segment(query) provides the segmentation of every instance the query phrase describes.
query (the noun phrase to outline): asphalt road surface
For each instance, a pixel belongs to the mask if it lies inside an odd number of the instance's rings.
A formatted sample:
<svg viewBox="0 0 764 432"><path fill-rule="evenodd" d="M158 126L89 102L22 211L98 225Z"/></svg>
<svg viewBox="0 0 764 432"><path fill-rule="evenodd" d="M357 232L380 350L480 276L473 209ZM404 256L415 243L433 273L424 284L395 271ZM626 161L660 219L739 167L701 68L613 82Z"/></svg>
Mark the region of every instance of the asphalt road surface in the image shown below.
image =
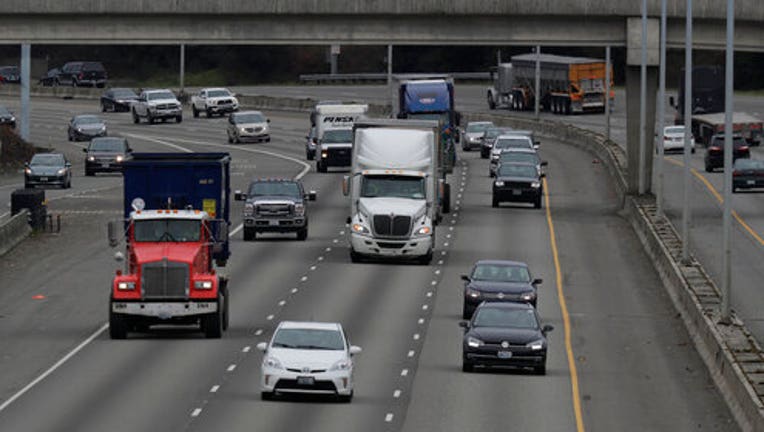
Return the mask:
<svg viewBox="0 0 764 432"><path fill-rule="evenodd" d="M35 235L0 260L0 339L2 343L0 386L0 430L17 431L249 431L253 430L370 431L521 431L733 431L738 430L628 223L618 215L618 203L605 169L584 152L555 142L544 142L542 156L549 161L548 202L541 211L519 205L491 209L486 162L475 152L465 154L451 179L456 208L437 229L436 258L430 266L395 263L350 264L344 237L348 203L341 193L341 172L319 174L304 162L305 114L271 112L273 141L267 144L225 145L224 119L186 118L182 124L133 125L128 114L105 114L111 134L126 135L136 151L230 151L233 157L233 188L243 188L251 177L302 176L307 188L318 191L318 200L310 205L310 236L305 243L280 235L243 243L240 231L234 230L231 261L224 271L231 277L231 327L221 340L206 340L193 328L165 328L113 342L105 331L109 280L117 267L106 241L106 221L121 217L121 177L105 175L84 178L81 147L65 141L66 119L73 114L97 111L96 101L33 100L32 141L68 153L75 171L72 190L48 190L50 212L63 215L62 233ZM461 373L459 316L462 284L459 278L477 258L524 259L543 280L538 308L544 321L557 327L551 336L547 377L519 372ZM365 348L356 365L356 397L350 405L312 397L261 402L258 388L261 354L254 349L284 319L341 321L353 343ZM0 200L20 183L20 175L0 178ZM240 225L241 203L232 208L234 228Z"/></svg>

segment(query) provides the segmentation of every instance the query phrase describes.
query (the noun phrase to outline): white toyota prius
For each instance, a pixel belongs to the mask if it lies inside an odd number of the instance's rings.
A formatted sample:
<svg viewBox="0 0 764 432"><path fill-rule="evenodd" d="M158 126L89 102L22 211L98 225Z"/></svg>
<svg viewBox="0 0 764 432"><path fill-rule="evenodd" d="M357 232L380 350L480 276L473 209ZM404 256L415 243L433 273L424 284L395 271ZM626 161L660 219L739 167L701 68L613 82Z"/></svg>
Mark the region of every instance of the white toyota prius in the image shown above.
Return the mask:
<svg viewBox="0 0 764 432"><path fill-rule="evenodd" d="M337 396L340 401L351 402L353 394L353 356L361 352L360 347L350 345L341 325L337 323L304 322L284 321L279 324L270 342L258 343L257 348L264 353L261 378L261 395L263 400L269 400L276 394L298 393L307 394L325 394Z"/></svg>

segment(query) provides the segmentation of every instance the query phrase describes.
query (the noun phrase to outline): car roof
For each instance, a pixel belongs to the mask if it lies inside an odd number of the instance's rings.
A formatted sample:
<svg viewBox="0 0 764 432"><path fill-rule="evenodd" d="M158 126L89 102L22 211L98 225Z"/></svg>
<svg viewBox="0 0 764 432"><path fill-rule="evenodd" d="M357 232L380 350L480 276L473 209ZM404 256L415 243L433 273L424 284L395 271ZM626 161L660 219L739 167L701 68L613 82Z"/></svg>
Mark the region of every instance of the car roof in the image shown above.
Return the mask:
<svg viewBox="0 0 764 432"><path fill-rule="evenodd" d="M230 92L231 91L224 87L211 87L209 88L205 88L202 90L206 91L223 90Z"/></svg>
<svg viewBox="0 0 764 432"><path fill-rule="evenodd" d="M486 259L484 260L479 260L475 262L474 266L481 265L498 265L515 266L519 266L528 267L526 263L518 261L506 260L500 260Z"/></svg>
<svg viewBox="0 0 764 432"><path fill-rule="evenodd" d="M493 124L493 122L491 121L470 121L466 124L468 125L473 124Z"/></svg>
<svg viewBox="0 0 764 432"><path fill-rule="evenodd" d="M535 149L527 148L513 147L509 147L511 148L507 148L501 149L500 154L509 153L520 153L533 154L538 155L537 151Z"/></svg>
<svg viewBox="0 0 764 432"><path fill-rule="evenodd" d="M82 114L74 116L74 119L78 119L93 118L100 120L102 120L98 115L90 114Z"/></svg>
<svg viewBox="0 0 764 432"><path fill-rule="evenodd" d="M260 111L256 110L248 110L246 111L240 111L232 113L232 115L237 116L249 114L257 114L262 115L264 114Z"/></svg>
<svg viewBox="0 0 764 432"><path fill-rule="evenodd" d="M299 182L301 181L290 178L280 177L276 177L272 178L260 178L252 179L250 183L269 182L276 182L297 183L301 183Z"/></svg>
<svg viewBox="0 0 764 432"><path fill-rule="evenodd" d="M485 301L480 304L477 308L488 308L486 307L501 309L510 309L529 310L533 310L533 306L527 303L513 302L491 302Z"/></svg>
<svg viewBox="0 0 764 432"><path fill-rule="evenodd" d="M517 133L516 131L512 131L511 133L502 134L497 137L499 140L503 138L508 139L516 139L518 138L529 139L531 138L527 135L529 134Z"/></svg>
<svg viewBox="0 0 764 432"><path fill-rule="evenodd" d="M283 321L278 325L278 329L304 329L327 330L342 330L341 324L337 323L322 322L306 321Z"/></svg>

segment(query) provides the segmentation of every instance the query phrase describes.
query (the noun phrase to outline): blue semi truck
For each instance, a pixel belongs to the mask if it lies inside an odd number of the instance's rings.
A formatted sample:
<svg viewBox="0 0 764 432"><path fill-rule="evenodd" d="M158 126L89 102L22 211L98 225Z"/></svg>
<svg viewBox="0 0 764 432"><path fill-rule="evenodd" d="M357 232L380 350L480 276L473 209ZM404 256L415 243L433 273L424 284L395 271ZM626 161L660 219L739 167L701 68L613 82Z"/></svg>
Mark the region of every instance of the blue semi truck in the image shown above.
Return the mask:
<svg viewBox="0 0 764 432"><path fill-rule="evenodd" d="M230 255L228 235L230 223L230 157L228 153L134 153L131 160L123 162L125 224L109 223L109 241L112 248L118 244L123 230L127 253L118 252L115 257L120 261L125 261L124 270L118 269L112 283L109 309L110 335L113 339L124 339L130 331L145 331L153 324L198 324L207 338L219 338L228 326L229 299L227 278L217 273L214 264L225 266Z"/></svg>

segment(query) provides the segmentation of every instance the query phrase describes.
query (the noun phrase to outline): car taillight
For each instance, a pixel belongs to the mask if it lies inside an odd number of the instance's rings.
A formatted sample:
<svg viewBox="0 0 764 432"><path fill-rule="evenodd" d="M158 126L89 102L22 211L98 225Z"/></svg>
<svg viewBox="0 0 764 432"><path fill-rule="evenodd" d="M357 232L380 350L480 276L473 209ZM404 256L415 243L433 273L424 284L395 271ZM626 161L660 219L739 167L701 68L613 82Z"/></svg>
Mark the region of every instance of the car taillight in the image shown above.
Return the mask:
<svg viewBox="0 0 764 432"><path fill-rule="evenodd" d="M733 170L732 175L733 176L740 176L742 173L741 172L737 170Z"/></svg>
<svg viewBox="0 0 764 432"><path fill-rule="evenodd" d="M749 147L747 146L743 146L739 147L739 150L743 152L747 152L749 151Z"/></svg>
<svg viewBox="0 0 764 432"><path fill-rule="evenodd" d="M83 79L84 78L84 74L82 73L81 72L78 76L79 79Z"/></svg>
<svg viewBox="0 0 764 432"><path fill-rule="evenodd" d="M709 148L709 151L713 152L717 152L723 150L719 147L717 146L713 146Z"/></svg>

